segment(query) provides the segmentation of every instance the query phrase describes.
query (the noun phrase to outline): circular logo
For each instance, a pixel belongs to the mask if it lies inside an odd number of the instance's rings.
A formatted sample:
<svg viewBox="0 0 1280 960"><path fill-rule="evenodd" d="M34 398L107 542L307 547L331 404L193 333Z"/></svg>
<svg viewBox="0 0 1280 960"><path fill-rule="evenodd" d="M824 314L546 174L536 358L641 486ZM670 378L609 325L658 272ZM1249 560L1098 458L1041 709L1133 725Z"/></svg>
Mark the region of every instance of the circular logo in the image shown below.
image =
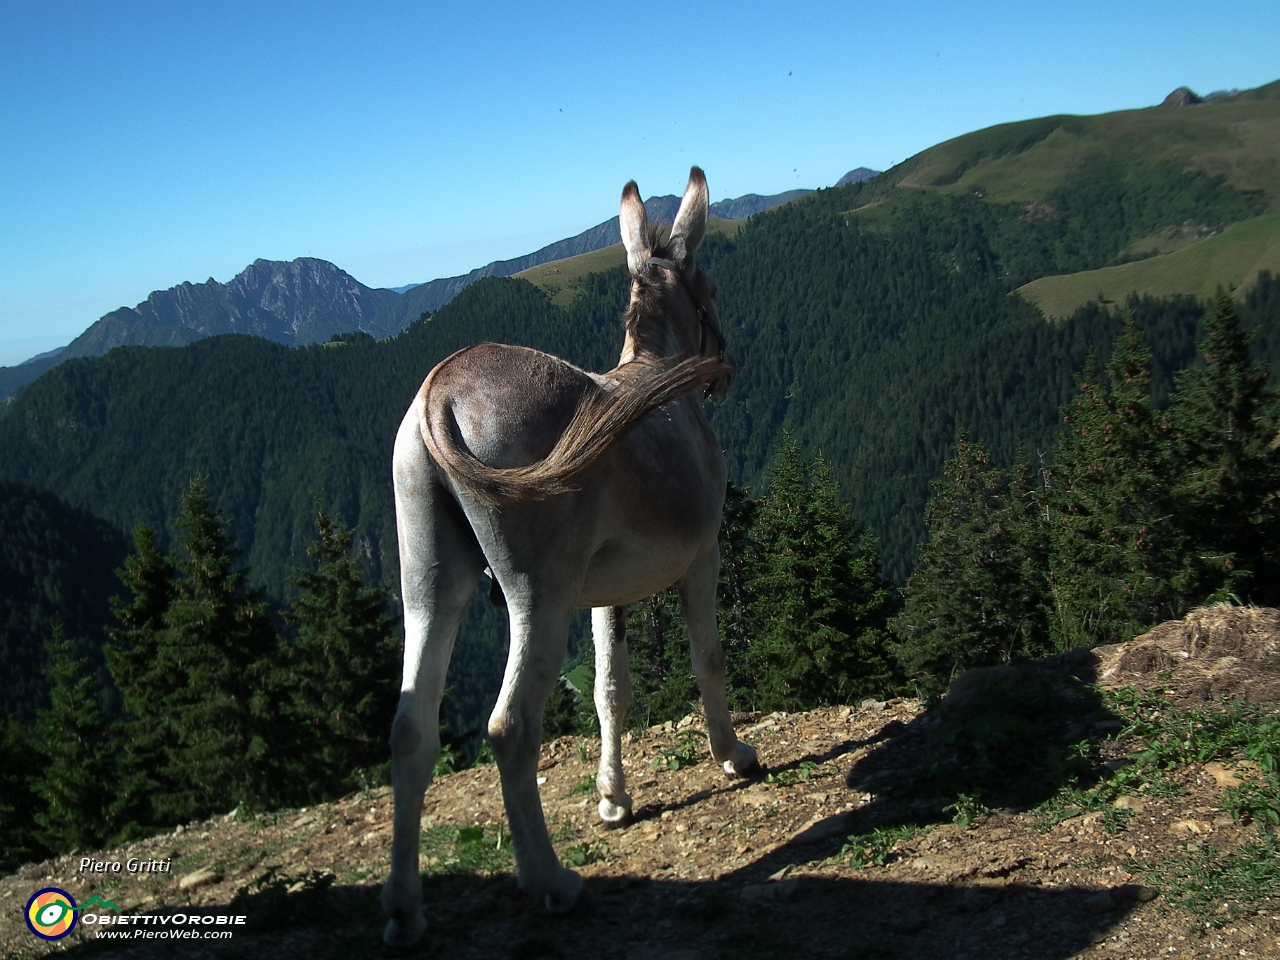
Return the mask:
<svg viewBox="0 0 1280 960"><path fill-rule="evenodd" d="M27 904L25 915L27 925L33 934L43 939L52 941L64 938L74 929L77 919L77 906L73 897L65 891L58 888L44 888L33 894Z"/></svg>

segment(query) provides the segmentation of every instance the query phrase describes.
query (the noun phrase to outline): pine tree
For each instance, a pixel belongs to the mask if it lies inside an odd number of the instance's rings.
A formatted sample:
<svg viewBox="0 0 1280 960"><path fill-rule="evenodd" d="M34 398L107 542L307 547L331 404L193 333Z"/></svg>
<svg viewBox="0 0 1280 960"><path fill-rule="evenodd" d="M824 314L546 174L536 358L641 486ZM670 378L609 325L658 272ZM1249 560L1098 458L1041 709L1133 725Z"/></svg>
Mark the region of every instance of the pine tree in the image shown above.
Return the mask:
<svg viewBox="0 0 1280 960"><path fill-rule="evenodd" d="M1233 298L1224 294L1204 318L1204 336L1198 347L1202 363L1181 372L1176 378L1176 391L1171 409L1173 429L1172 460L1179 465L1173 488L1176 516L1208 566L1216 568L1210 587L1220 595L1232 592L1269 606L1280 602L1280 395L1267 388L1268 368L1250 363L1249 353L1253 335L1241 330Z"/></svg>
<svg viewBox="0 0 1280 960"><path fill-rule="evenodd" d="M176 788L160 801L175 815L188 819L231 808L242 802L261 805L271 801L269 732L281 720L266 684L277 654L278 636L270 620L262 591L246 587L246 573L234 568L239 554L226 534L226 523L214 510L202 478L195 479L183 496L177 525L183 555L177 560L177 592L165 615L164 659L172 658L186 682L169 698L172 723L178 735L179 751L169 764L169 780Z"/></svg>
<svg viewBox="0 0 1280 960"><path fill-rule="evenodd" d="M352 532L326 512L322 499L316 498L318 540L306 551L316 564L315 570L298 568L289 581L298 591L284 615L296 633L286 652L285 692L290 702L289 713L300 741L291 759L299 766L294 784L317 796L332 795L356 783L362 770L388 763L386 740L395 708L399 664L395 622L388 614L389 592L382 587L366 588L351 552Z"/></svg>
<svg viewBox="0 0 1280 960"><path fill-rule="evenodd" d="M278 723L268 681L279 642L260 591L245 588L246 573L234 569L238 554L226 534L224 521L214 511L202 479L196 478L183 495L179 521L181 556L159 551L152 532L143 527L135 532L135 554L128 559L120 577L133 594L133 601L114 606L122 627L114 632L107 659L130 716L120 732L126 749L116 813L153 824L179 823L245 802L268 803L272 798L270 741Z"/></svg>
<svg viewBox="0 0 1280 960"><path fill-rule="evenodd" d="M757 709L796 710L852 701L862 696L883 694L894 680L885 648L892 595L881 576L875 537L859 529L846 507L839 502L836 485L821 457L814 461L802 461L796 441L785 433L775 454L768 491L759 506L755 524L752 565L747 588L753 608L753 634L747 656L755 680L754 699Z"/></svg>
<svg viewBox="0 0 1280 960"><path fill-rule="evenodd" d="M1154 409L1151 397L1151 359L1130 316L1107 364L1108 385L1101 384L1092 371L1092 361L1077 381L1081 393L1063 416L1069 430L1062 436L1050 475L1054 486L1050 499L1052 637L1060 649L1126 641L1155 623L1179 616L1197 587L1196 572L1188 561L1186 537L1173 522L1168 460L1163 455L1169 430L1166 418Z"/></svg>
<svg viewBox="0 0 1280 960"><path fill-rule="evenodd" d="M904 590L905 608L889 624L898 641L893 650L903 668L925 694L939 694L956 675L972 667L1004 663L1019 655L1039 655L1047 651L1044 526L1039 520L1031 473L1023 458L1009 474L994 467L984 449L961 432L953 458L945 465L943 478L933 483L935 493L925 510L929 541L922 545L916 566Z"/></svg>
<svg viewBox="0 0 1280 960"><path fill-rule="evenodd" d="M698 702L699 692L693 670L688 635L683 619L678 592L674 589L668 589L629 607L627 628L629 667L633 693L630 714L638 725L644 726L685 717Z"/></svg>
<svg viewBox="0 0 1280 960"><path fill-rule="evenodd" d="M720 580L718 592L718 621L720 640L725 653L728 695L731 703L747 707L754 681L748 668L747 654L751 638L750 608L747 582L752 554L752 537L758 505L749 495L749 490L728 483L719 538L720 564Z"/></svg>
<svg viewBox="0 0 1280 960"><path fill-rule="evenodd" d="M49 708L38 712L34 738L42 758L40 772L32 782L32 790L42 803L34 814L36 838L47 848L63 854L72 849L95 849L114 833L108 812L114 798L111 782L113 748L109 744L98 705L98 693L94 679L86 671L86 660L71 658L71 644L58 631L46 646L49 662L46 674L52 684Z"/></svg>
<svg viewBox="0 0 1280 960"><path fill-rule="evenodd" d="M131 603L114 597L111 608L120 626L107 632L112 640L103 648L112 677L122 695L127 717L115 725L119 756L114 817L119 823L156 824L168 822L153 805L157 796L170 791L161 784L161 772L179 749L179 739L169 711L186 680L166 641L165 617L176 596L176 571L174 555L157 547L155 531L141 524L134 529L134 550L117 574L132 596Z"/></svg>

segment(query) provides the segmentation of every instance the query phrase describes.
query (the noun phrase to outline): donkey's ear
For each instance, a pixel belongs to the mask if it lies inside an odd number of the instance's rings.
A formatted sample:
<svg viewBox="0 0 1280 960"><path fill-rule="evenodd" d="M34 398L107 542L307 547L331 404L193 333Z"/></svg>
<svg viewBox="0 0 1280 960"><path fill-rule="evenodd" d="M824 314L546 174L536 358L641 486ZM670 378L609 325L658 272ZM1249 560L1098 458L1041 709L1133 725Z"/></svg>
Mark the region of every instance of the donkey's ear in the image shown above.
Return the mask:
<svg viewBox="0 0 1280 960"><path fill-rule="evenodd" d="M650 255L647 238L648 234L647 214L640 198L639 191L635 181L630 181L625 186L621 198L619 222L622 241L626 250L629 271L633 277L641 277L646 271L646 263Z"/></svg>
<svg viewBox="0 0 1280 960"><path fill-rule="evenodd" d="M672 260L684 267L688 267L692 260L695 250L704 236L709 206L709 194L704 172L695 165L691 169L689 179L680 208L672 228L668 246Z"/></svg>

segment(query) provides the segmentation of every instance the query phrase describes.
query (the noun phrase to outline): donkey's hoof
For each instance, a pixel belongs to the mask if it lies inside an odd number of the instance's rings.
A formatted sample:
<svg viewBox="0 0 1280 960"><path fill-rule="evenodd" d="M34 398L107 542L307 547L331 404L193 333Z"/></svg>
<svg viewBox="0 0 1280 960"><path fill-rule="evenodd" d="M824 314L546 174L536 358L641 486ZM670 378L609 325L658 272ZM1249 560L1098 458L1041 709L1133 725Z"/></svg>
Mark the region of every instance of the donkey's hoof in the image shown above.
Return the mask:
<svg viewBox="0 0 1280 960"><path fill-rule="evenodd" d="M545 895L545 907L548 912L555 914L563 914L569 912L577 904L583 889L583 881L580 875L573 871L566 868L561 868L554 889Z"/></svg>
<svg viewBox="0 0 1280 960"><path fill-rule="evenodd" d="M403 921L395 918L389 920L383 934L383 941L389 947L402 949L412 947L422 939L427 926L426 921L420 911L412 911Z"/></svg>
<svg viewBox="0 0 1280 960"><path fill-rule="evenodd" d="M631 799L629 795L623 794L621 803L616 803L609 798L601 798L598 805L598 812L601 819L607 827L620 827L629 824L632 818Z"/></svg>
<svg viewBox="0 0 1280 960"><path fill-rule="evenodd" d="M732 779L738 778L749 779L762 775L763 769L759 763L755 749L746 744L739 742L735 748L733 759L724 762L723 767L726 776Z"/></svg>

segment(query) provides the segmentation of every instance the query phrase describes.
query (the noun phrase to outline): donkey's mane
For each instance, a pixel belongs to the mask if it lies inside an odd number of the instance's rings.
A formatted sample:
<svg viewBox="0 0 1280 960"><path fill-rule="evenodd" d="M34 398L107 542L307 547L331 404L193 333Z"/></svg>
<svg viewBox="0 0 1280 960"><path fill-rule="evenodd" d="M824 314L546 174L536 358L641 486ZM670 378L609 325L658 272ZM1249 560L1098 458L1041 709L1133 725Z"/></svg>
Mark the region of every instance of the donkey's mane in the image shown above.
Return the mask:
<svg viewBox="0 0 1280 960"><path fill-rule="evenodd" d="M659 312L660 304L659 300L660 288L647 278L636 278L637 282L632 286L632 297L623 315L625 330L634 337L638 334L637 328L641 320ZM667 259L670 255L669 247L661 241L661 234L670 226L659 220L645 224L644 242L652 257Z"/></svg>

